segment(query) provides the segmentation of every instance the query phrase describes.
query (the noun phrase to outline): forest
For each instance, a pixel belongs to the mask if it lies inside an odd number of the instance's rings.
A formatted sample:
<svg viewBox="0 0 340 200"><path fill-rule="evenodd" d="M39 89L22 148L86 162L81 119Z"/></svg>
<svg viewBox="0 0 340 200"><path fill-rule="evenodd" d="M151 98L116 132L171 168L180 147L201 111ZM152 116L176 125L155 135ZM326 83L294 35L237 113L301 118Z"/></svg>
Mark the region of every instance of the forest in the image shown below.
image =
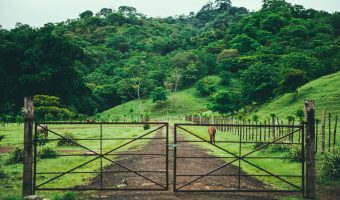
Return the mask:
<svg viewBox="0 0 340 200"><path fill-rule="evenodd" d="M152 18L140 13L134 7L122 6L117 9L103 8L97 13L88 10L80 13L79 18L57 23L50 23L38 28L17 22L15 29L8 30L0 28L0 105L1 121L16 121L20 120L24 96L35 96L36 105L40 106L37 116L43 119L61 119L86 115L90 116L130 100L151 96L162 99L166 93L188 88L195 86L202 96L211 96L210 109L224 114L231 113L250 105L262 104L274 97L288 93L297 94L299 87L322 76L340 71L340 12L331 13L305 8L299 5L293 5L282 0L263 0L262 8L258 11L251 12L245 8L233 6L229 0L217 0L206 4L198 11L183 15L164 18ZM231 80L236 80L241 84L241 89L229 90L217 90L217 85L229 85ZM207 76L214 75L221 78L217 84ZM228 107L220 107L227 102Z"/></svg>

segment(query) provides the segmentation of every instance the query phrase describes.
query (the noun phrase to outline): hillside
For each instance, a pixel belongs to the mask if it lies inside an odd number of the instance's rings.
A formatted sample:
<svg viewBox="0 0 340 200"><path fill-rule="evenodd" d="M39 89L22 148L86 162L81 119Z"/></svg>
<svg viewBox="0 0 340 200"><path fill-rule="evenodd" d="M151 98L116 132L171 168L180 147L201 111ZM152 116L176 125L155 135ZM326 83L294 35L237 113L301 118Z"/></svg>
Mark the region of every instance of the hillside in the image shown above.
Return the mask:
<svg viewBox="0 0 340 200"><path fill-rule="evenodd" d="M146 98L142 100L143 106L145 111L149 112L152 118L158 118L167 116L167 112L169 111L169 116L177 117L186 113L197 112L202 112L207 111L206 105L208 104L208 99L203 97L199 96L198 92L193 88L191 88L179 92L175 94L176 102L176 107L175 111L172 111L172 101L170 97L166 103L160 104L153 103L150 98ZM121 120L125 114L130 121L132 114L136 120L139 115L139 104L138 100L133 100L110 109L99 114L100 117L106 119L109 115L110 119L120 118Z"/></svg>
<svg viewBox="0 0 340 200"><path fill-rule="evenodd" d="M305 99L310 99L315 100L315 104L316 114L317 118L321 119L322 111L329 112L335 114L340 114L340 105L339 101L340 97L340 89L339 91L340 83L340 72L338 72L333 74L325 76L310 82L304 85L298 90L298 96L294 99L292 93L288 94L275 98L267 103L261 106L256 113L259 117L269 117L270 114L273 113L280 117L285 117L290 115L294 116L294 112L298 109L303 109L303 103Z"/></svg>

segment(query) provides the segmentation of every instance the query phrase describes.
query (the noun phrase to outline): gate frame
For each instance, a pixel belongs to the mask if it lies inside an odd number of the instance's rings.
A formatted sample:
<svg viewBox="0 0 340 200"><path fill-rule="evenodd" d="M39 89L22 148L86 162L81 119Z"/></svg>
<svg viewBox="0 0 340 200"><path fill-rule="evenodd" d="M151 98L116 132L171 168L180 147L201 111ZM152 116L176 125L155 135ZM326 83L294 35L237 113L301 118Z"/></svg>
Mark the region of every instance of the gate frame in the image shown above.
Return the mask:
<svg viewBox="0 0 340 200"><path fill-rule="evenodd" d="M271 125L250 125L228 124L201 124L179 123L175 123L174 126L174 158L173 191L176 192L284 192L301 193L305 196L305 135L304 133L305 129L305 123L301 123L300 125L279 125L275 126ZM240 180L241 172L239 166L238 174L233 176L238 176L238 189L222 190L181 190L180 188L184 187L196 181L201 178L206 177L210 174L216 171L237 161L241 162L241 160L265 172L271 176L271 177L275 177L286 183L300 189L298 190L266 190L240 189ZM186 140L186 142L204 142L214 146L219 149L231 155L230 158L234 158L236 159L229 162L226 162L221 166L210 171L202 175L198 175L196 179L188 182L178 188L176 179L177 175L177 150L178 142L182 142L177 140L177 127L188 133L200 139L201 141ZM242 134L240 134L240 139L237 143L239 144L239 155L234 154L223 148L214 144L210 144L210 142L199 136L187 130L180 126L198 126L207 127L209 126L220 127L267 127L271 128L276 127L297 128L297 129L275 139L267 142L267 144L261 146L241 156L241 147L242 143L261 143L259 142L254 142L242 141ZM301 188L282 179L280 175L276 175L254 164L249 161L243 160L249 155L281 140L297 132L297 131L301 131L302 135L301 138L301 142L286 143L289 144L296 145L300 145L301 149L301 154L300 158L301 168L301 176ZM195 157L195 158L199 159L204 157Z"/></svg>
<svg viewBox="0 0 340 200"><path fill-rule="evenodd" d="M44 191L169 191L169 148L168 150L169 143L169 126L168 122L36 122L34 126L34 138L33 145L34 149L33 164L33 182L32 187L33 195L37 190ZM36 184L37 166L37 127L45 124L50 125L72 125L76 124L83 125L99 125L100 131L100 138L88 139L89 140L100 140L100 152L98 153L74 141L67 139L71 142L84 149L93 152L95 158L91 160L81 164L74 168L65 172L60 172L61 175L52 178L37 186ZM122 165L111 159L105 158L105 155L109 155L113 152L131 143L139 140L148 135L165 128L166 136L158 138L147 138L151 140L157 139L160 140L165 140L165 154L153 154L156 156L165 156L165 184L161 184L156 182L141 174L138 171L129 169L129 168ZM98 188L38 188L66 174L68 174L77 169L99 158L101 159L100 172L90 172L94 173L100 174L101 186ZM105 159L116 165L121 167L127 170L126 173L133 173L161 187L160 189L154 188L147 189L145 188L103 188L103 172L102 159ZM158 127L156 127L152 130L147 132L142 135L135 138L116 138L119 140L131 140L110 150L104 153L102 151L102 143L103 139L106 140L102 136L102 125L146 125L144 124L153 125L161 125ZM48 131L53 133L61 138L68 139L60 134L48 129ZM131 155L152 155L150 154L128 154ZM147 172L153 173L160 172L153 170ZM53 173L51 172L43 172L46 173ZM43 174L42 172L37 174ZM87 156L85 155L79 155L82 156Z"/></svg>

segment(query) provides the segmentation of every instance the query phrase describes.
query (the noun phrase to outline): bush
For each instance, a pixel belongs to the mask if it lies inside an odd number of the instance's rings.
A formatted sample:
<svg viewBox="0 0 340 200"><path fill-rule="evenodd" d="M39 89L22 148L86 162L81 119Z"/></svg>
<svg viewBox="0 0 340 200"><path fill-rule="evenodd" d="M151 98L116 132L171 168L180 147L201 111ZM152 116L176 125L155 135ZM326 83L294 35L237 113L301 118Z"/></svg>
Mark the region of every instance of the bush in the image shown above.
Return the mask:
<svg viewBox="0 0 340 200"><path fill-rule="evenodd" d="M5 137L5 135L0 135L0 143Z"/></svg>
<svg viewBox="0 0 340 200"><path fill-rule="evenodd" d="M340 150L338 149L334 149L334 152L326 152L322 157L320 164L320 173L322 178L332 179L336 179L340 178Z"/></svg>
<svg viewBox="0 0 340 200"><path fill-rule="evenodd" d="M57 152L53 149L49 147L46 147L42 149L40 153L39 151L38 157L42 159L46 159L55 158L57 157Z"/></svg>
<svg viewBox="0 0 340 200"><path fill-rule="evenodd" d="M42 146L47 145L45 144L49 141L48 140L44 135L45 134L38 134L37 137L37 144L38 146Z"/></svg>
<svg viewBox="0 0 340 200"><path fill-rule="evenodd" d="M67 192L62 195L55 198L55 200L76 200L78 199L76 193L72 192Z"/></svg>
<svg viewBox="0 0 340 200"><path fill-rule="evenodd" d="M196 88L200 95L205 96L210 95L216 91L216 82L213 78L207 77L200 80L196 83Z"/></svg>
<svg viewBox="0 0 340 200"><path fill-rule="evenodd" d="M294 145L288 144L270 144L267 149L267 151L274 152L278 152L287 153L287 157L289 157L289 160L296 161L300 161L301 157L301 146Z"/></svg>
<svg viewBox="0 0 340 200"><path fill-rule="evenodd" d="M150 129L150 124L144 124L144 128L143 126L144 130L146 130Z"/></svg>
<svg viewBox="0 0 340 200"><path fill-rule="evenodd" d="M16 164L18 163L22 163L23 161L23 157L24 157L23 153L23 149L21 148L16 148L16 149L10 152L9 157L6 161L5 163L8 165Z"/></svg>
<svg viewBox="0 0 340 200"><path fill-rule="evenodd" d="M3 169L4 169L2 161L0 159L0 179L3 179L7 177L7 175L5 173Z"/></svg>
<svg viewBox="0 0 340 200"><path fill-rule="evenodd" d="M74 146L77 145L72 142L76 142L75 136L71 133L69 132L65 132L64 135L65 138L61 138L58 142L57 145L60 146Z"/></svg>
<svg viewBox="0 0 340 200"><path fill-rule="evenodd" d="M1 170L0 168L0 179L3 179L7 177L7 176L2 168Z"/></svg>

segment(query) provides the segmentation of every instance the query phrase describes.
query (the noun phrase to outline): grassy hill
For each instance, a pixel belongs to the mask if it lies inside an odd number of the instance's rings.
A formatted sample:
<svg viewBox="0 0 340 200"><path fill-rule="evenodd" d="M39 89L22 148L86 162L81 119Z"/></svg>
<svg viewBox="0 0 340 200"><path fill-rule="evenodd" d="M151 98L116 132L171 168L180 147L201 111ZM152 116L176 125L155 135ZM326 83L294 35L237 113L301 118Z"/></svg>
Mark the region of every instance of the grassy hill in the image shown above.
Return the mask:
<svg viewBox="0 0 340 200"><path fill-rule="evenodd" d="M165 103L159 104L153 103L152 99L146 98L147 99L142 99L142 103L145 111L149 112L152 118L158 118L167 116L167 114L172 117L181 115L186 113L197 112L203 112L207 110L208 98L201 97L198 93L194 87L189 89L183 90L175 94L176 102L176 107L174 111L172 109L172 101L171 96ZM118 117L123 118L125 114L129 120L134 116L134 119L137 119L139 112L139 100L133 100L110 109L99 114L101 118L108 118L106 117L114 118Z"/></svg>
<svg viewBox="0 0 340 200"><path fill-rule="evenodd" d="M336 114L340 114L340 72L338 72L333 74L325 76L310 82L301 87L298 91L298 94L296 98L293 98L293 94L286 94L282 96L276 98L263 105L257 110L256 114L260 116L261 118L265 117L269 117L270 114L273 113L280 117L285 117L289 115L294 116L294 112L298 109L303 109L303 104L305 99L315 100L315 104L316 114L317 118L321 119L322 111L330 112L334 115Z"/></svg>

